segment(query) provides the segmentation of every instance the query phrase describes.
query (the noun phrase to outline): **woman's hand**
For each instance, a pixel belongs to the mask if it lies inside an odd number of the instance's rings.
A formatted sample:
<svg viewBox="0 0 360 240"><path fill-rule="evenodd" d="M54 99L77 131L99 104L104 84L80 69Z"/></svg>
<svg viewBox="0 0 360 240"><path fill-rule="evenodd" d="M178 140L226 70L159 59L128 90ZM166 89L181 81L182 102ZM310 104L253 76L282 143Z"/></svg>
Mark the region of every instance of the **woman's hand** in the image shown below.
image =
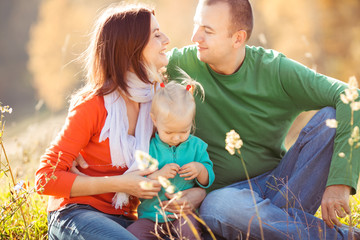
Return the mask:
<svg viewBox="0 0 360 240"><path fill-rule="evenodd" d="M196 188L192 188L182 191L182 195L179 199L171 200L176 194L170 194L166 193L165 195L169 200L167 201L163 201L162 204L165 208L165 210L171 212L175 214L185 213L190 212L200 207L201 203L206 196L206 192L203 188L195 187ZM171 217L175 217L172 215L168 216Z"/></svg>
<svg viewBox="0 0 360 240"><path fill-rule="evenodd" d="M159 182L157 180L153 180L143 177L152 173L152 171L147 169L148 170L129 172L131 173L126 173L120 176L121 178L122 183L119 183L119 186L122 188L116 191L121 192L125 192L136 197L146 199L151 199L156 196L159 191L161 190L161 186ZM143 184L147 187L141 187L141 182L145 182L147 184Z"/></svg>

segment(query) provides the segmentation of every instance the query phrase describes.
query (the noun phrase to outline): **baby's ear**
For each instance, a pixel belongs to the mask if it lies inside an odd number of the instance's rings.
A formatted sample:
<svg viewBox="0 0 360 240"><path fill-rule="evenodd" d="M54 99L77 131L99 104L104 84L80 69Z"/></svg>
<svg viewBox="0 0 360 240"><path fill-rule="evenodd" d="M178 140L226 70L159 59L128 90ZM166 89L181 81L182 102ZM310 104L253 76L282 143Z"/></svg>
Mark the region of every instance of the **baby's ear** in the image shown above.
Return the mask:
<svg viewBox="0 0 360 240"><path fill-rule="evenodd" d="M156 119L153 114L154 113L150 113L150 116L152 120L155 127L156 127L156 120L154 119Z"/></svg>

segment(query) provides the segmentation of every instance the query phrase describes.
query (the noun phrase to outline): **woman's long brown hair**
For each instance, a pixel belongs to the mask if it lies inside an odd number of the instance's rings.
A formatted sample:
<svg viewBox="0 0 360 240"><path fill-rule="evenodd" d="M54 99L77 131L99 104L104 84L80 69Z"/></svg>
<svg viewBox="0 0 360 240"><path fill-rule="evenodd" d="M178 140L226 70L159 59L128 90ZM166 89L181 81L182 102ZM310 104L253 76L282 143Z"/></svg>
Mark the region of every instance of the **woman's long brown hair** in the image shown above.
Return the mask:
<svg viewBox="0 0 360 240"><path fill-rule="evenodd" d="M116 90L120 90L123 94L128 94L128 87L126 79L126 72L131 68L142 81L146 83L150 83L142 53L144 48L150 39L151 15L154 14L154 10L143 5L120 5L116 6L111 6L104 11L96 21L88 49L84 53L86 77L86 85L74 95L71 101L72 107L81 99L88 97L93 94L102 96L110 93Z"/></svg>

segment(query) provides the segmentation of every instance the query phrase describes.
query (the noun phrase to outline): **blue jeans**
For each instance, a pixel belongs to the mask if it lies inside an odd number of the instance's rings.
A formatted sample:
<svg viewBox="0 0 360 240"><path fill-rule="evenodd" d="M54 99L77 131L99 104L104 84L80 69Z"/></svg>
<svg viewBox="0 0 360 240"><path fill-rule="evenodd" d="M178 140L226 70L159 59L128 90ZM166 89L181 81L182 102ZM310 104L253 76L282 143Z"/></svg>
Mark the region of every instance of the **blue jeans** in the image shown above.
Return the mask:
<svg viewBox="0 0 360 240"><path fill-rule="evenodd" d="M55 239L66 239L96 240L100 239L104 240L117 239L129 239L133 240L138 239L125 229L134 221L128 219L122 216L106 214L88 205L76 204L71 204L60 210L52 212L48 214L48 236L50 240Z"/></svg>
<svg viewBox="0 0 360 240"><path fill-rule="evenodd" d="M348 231L337 227L331 229L320 219L312 215L317 211L321 203L322 196L325 190L333 149L335 129L328 128L325 124L325 119L335 118L335 109L327 107L318 112L301 131L295 144L291 147L277 167L271 171L251 179L252 193L247 180L236 183L214 191L208 194L200 208L200 214L212 231L221 239L241 239L249 233L251 239L261 239L260 226L262 227L265 239L347 239ZM261 220L260 224L255 208L254 200Z"/></svg>

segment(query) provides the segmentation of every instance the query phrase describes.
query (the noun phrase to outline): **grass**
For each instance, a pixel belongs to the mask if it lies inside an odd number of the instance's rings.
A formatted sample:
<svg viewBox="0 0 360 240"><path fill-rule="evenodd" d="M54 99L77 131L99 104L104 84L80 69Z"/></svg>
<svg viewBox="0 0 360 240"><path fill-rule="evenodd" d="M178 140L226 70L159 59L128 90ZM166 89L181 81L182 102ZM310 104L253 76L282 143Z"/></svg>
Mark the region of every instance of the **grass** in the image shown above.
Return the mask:
<svg viewBox="0 0 360 240"><path fill-rule="evenodd" d="M34 172L38 165L39 157L54 137L55 133L59 130L63 122L64 116L57 116L52 120L47 120L41 124L32 124L30 128L15 133L23 138L23 143L17 138L9 138L5 140L16 141L16 144L10 145L9 163L6 162L4 151L0 151L0 187L0 239L47 239L47 215L46 211L47 205L47 197L41 196L35 193L34 188ZM351 212L351 220L349 216L339 220L344 224L360 227L360 198L358 194L350 197ZM0 122L0 142L2 145L4 136L3 125L3 117ZM16 191L14 187L21 179L25 182L20 190ZM12 181L10 171L12 169L16 169L13 171L14 182ZM320 208L315 215L321 217ZM48 131L50 125L53 131Z"/></svg>
<svg viewBox="0 0 360 240"><path fill-rule="evenodd" d="M13 189L12 190L11 183L7 183L5 188L0 189L1 214L0 227L1 230L0 235L0 239L47 239L47 215L46 211L47 203L47 198L36 194L31 190L24 189L17 195ZM19 209L20 205L22 208L23 217ZM24 219L25 219L27 228L25 229ZM1 181L3 186L4 181Z"/></svg>

